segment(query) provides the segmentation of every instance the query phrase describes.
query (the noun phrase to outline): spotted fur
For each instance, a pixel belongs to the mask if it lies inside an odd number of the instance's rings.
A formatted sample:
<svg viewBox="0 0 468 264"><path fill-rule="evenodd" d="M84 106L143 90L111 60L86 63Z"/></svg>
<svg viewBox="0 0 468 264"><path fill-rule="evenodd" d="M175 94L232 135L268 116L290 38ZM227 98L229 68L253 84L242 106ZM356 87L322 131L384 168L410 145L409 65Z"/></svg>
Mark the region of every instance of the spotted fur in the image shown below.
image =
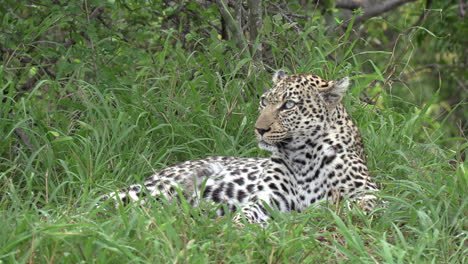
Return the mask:
<svg viewBox="0 0 468 264"><path fill-rule="evenodd" d="M270 219L266 206L283 212L300 211L321 200L335 200L346 196L352 200L359 200L365 209L372 209L374 197L372 192L378 189L369 176L363 145L358 129L341 103L341 99L349 85L348 77L338 81L327 81L313 74L299 74L289 75L280 70L273 76L273 87L262 96L260 104L260 115L256 122L255 131L260 147L271 152L271 156L267 158L211 157L199 160L188 161L160 170L140 184L132 185L121 191L106 195L104 199L113 198L126 204L132 201L146 202L144 197L148 195L171 199L178 195L178 190L182 190L186 198L194 205L203 199L226 204L230 210L235 211L240 208L242 213L235 217L238 222L243 216L248 222L257 223ZM225 214L224 210L220 208L219 215Z"/></svg>

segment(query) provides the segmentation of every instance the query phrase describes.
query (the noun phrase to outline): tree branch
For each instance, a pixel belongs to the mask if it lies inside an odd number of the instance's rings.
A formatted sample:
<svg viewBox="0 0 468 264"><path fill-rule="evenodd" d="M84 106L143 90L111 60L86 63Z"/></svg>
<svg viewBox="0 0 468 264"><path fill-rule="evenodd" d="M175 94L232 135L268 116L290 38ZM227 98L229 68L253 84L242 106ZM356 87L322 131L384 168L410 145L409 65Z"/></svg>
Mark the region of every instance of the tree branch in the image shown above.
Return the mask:
<svg viewBox="0 0 468 264"><path fill-rule="evenodd" d="M392 10L406 3L417 1L415 0L386 0L382 2L375 2L367 0L336 0L336 4L335 7L338 8L354 10L359 8L363 8L363 14L355 18L355 24L359 24L364 21L368 19L379 15ZM348 23L344 23L344 27L348 27Z"/></svg>
<svg viewBox="0 0 468 264"><path fill-rule="evenodd" d="M309 19L309 17L302 15L294 14L290 12L283 7L273 2L269 3L272 5L273 5L286 21L291 24L293 29L297 32L303 32L304 30L297 22L290 17L294 17L304 19ZM308 35L313 41L318 42L314 37L310 34ZM286 6L287 9L287 3L285 6Z"/></svg>
<svg viewBox="0 0 468 264"><path fill-rule="evenodd" d="M414 27L418 25L424 21L427 18L428 14L428 10L429 10L432 3L432 0L427 0L426 3L426 5L422 13L418 19L413 25L412 27Z"/></svg>
<svg viewBox="0 0 468 264"><path fill-rule="evenodd" d="M335 5L336 8L353 10L357 9L361 7L368 6L369 4L368 0L336 0Z"/></svg>
<svg viewBox="0 0 468 264"><path fill-rule="evenodd" d="M253 54L257 61L262 61L262 51L263 49L261 40L257 43L259 43L258 47L256 51L254 51L254 44L259 36L263 24L262 19L262 0L248 0L249 16L249 24L250 42L251 54Z"/></svg>
<svg viewBox="0 0 468 264"><path fill-rule="evenodd" d="M416 1L414 0L390 0L386 1L381 3L382 4L370 6L366 8L364 8L364 14L356 18L355 23L360 23L368 19L389 11L398 7L406 3Z"/></svg>
<svg viewBox="0 0 468 264"><path fill-rule="evenodd" d="M458 10L457 11L458 15L462 18L464 17L466 13L466 9L467 5L464 1L465 0L459 0Z"/></svg>
<svg viewBox="0 0 468 264"><path fill-rule="evenodd" d="M234 39L233 39L236 43L238 48L242 51L243 51L247 50L244 36L240 27L230 12L229 13L228 7L225 1L223 0L217 0L219 10L223 19L226 24L228 31L232 34Z"/></svg>

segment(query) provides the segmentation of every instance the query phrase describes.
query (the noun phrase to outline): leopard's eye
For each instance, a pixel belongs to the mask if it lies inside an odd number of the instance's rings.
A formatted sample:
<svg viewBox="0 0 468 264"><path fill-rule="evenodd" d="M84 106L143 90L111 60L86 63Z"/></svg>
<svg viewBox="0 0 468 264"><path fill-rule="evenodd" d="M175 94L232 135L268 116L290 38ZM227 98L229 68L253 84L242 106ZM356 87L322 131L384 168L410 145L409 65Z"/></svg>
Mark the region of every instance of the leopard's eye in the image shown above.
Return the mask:
<svg viewBox="0 0 468 264"><path fill-rule="evenodd" d="M262 97L260 103L262 107L266 107L267 103L268 105L268 100L264 97Z"/></svg>
<svg viewBox="0 0 468 264"><path fill-rule="evenodd" d="M289 109L293 108L296 104L297 103L291 100L289 100L285 102L283 106L284 109Z"/></svg>

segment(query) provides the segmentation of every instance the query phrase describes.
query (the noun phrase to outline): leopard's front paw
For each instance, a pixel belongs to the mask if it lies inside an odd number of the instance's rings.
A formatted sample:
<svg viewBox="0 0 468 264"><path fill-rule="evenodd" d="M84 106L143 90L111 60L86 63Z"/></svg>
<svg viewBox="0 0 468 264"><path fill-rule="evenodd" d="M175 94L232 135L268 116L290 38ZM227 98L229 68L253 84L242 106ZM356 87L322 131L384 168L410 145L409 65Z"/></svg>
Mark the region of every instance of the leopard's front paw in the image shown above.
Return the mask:
<svg viewBox="0 0 468 264"><path fill-rule="evenodd" d="M243 216L241 214L237 214L232 220L232 221L234 224L236 226L240 228L244 228L245 226L245 224L243 222Z"/></svg>

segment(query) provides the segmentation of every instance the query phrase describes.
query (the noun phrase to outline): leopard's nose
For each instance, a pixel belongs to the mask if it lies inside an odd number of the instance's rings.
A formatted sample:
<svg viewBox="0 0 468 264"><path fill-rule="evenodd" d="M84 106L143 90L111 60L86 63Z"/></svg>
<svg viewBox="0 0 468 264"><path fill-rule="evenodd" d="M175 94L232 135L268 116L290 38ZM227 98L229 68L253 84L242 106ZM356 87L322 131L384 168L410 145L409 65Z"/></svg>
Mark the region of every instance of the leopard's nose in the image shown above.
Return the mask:
<svg viewBox="0 0 468 264"><path fill-rule="evenodd" d="M271 128L266 129L260 128L256 128L257 133L262 136L267 132L271 130Z"/></svg>

